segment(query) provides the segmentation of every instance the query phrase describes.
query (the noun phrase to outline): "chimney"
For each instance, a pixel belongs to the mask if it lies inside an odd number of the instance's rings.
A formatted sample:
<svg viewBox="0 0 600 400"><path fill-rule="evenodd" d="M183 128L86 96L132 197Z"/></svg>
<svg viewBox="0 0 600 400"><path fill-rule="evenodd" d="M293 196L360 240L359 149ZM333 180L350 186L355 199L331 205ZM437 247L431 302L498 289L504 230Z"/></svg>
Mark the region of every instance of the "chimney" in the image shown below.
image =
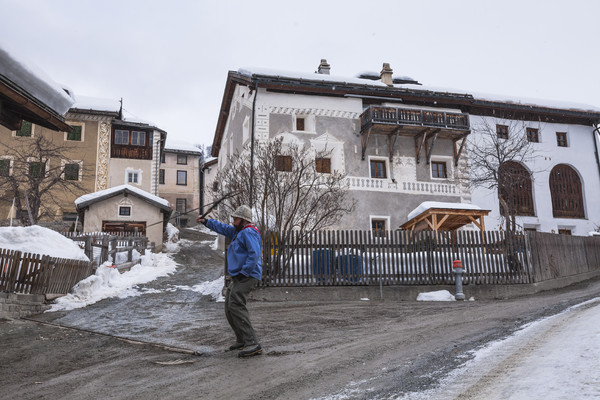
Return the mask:
<svg viewBox="0 0 600 400"><path fill-rule="evenodd" d="M324 74L329 75L330 73L330 64L327 63L326 59L321 59L320 65L319 65L317 73L320 74Z"/></svg>
<svg viewBox="0 0 600 400"><path fill-rule="evenodd" d="M390 67L389 63L383 63L383 66L381 71L380 74L381 81L385 84L389 86L393 86L393 81L392 74L393 76L393 71Z"/></svg>

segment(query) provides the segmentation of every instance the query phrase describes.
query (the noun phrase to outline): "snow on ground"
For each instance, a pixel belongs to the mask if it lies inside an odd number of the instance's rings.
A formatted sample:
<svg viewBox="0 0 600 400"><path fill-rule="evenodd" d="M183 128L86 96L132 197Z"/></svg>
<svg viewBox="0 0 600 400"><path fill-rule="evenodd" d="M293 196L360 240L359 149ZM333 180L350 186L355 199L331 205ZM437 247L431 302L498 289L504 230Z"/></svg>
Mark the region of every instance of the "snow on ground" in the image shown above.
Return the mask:
<svg viewBox="0 0 600 400"><path fill-rule="evenodd" d="M417 297L417 301L456 301L455 296L450 293L449 291L445 290L441 290L439 291L430 292L424 293L419 293Z"/></svg>
<svg viewBox="0 0 600 400"><path fill-rule="evenodd" d="M40 226L35 225L27 227L0 227L0 248L4 249L17 250L23 252L45 255L58 258L63 258L90 261L83 250L73 241L57 232Z"/></svg>
<svg viewBox="0 0 600 400"><path fill-rule="evenodd" d="M543 399L547 400L560 399L600 399L600 297L589 301L570 308L561 313L526 325L509 337L489 344L473 353L474 357L443 380L438 387L427 391L410 393L398 396L395 400L426 400L477 399L496 400Z"/></svg>
<svg viewBox="0 0 600 400"><path fill-rule="evenodd" d="M217 302L224 302L225 300L222 294L222 290L224 286L224 278L223 276L213 281L206 281L202 283L192 286L176 286L177 289L184 290L190 290L199 293L203 295L209 295Z"/></svg>

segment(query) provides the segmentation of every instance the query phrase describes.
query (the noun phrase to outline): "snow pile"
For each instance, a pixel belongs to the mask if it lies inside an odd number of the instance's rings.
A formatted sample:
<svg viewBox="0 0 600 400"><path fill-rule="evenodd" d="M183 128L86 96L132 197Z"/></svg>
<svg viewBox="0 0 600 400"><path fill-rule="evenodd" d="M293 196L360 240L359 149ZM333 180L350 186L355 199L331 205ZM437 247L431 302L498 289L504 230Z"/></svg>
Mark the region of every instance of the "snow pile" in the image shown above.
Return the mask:
<svg viewBox="0 0 600 400"><path fill-rule="evenodd" d="M190 289L194 291L204 295L211 295L216 302L224 302L225 300L222 294L222 290L224 286L224 276L221 277L213 281L206 281L202 283L195 285Z"/></svg>
<svg viewBox="0 0 600 400"><path fill-rule="evenodd" d="M116 269L111 267L111 262L107 262L98 267L96 274L81 281L73 288L72 293L58 299L55 303L47 312L71 310L84 307L104 299L114 297L123 298L142 295L143 291L137 290L136 285L147 283L160 277L167 276L175 272L177 265L167 254L160 253L156 254L152 253L141 257L141 264L136 265L128 271L121 273Z"/></svg>
<svg viewBox="0 0 600 400"><path fill-rule="evenodd" d="M420 293L417 297L417 301L456 301L455 297L449 291L445 290L440 290L442 291L437 291L425 293Z"/></svg>
<svg viewBox="0 0 600 400"><path fill-rule="evenodd" d="M73 241L57 232L40 226L35 225L27 227L0 227L0 248L20 251L23 252L46 255L53 257L89 261L83 250Z"/></svg>
<svg viewBox="0 0 600 400"><path fill-rule="evenodd" d="M180 236L179 235L180 231L173 225L169 223L168 222L166 230L167 236L167 242L173 243L178 241Z"/></svg>

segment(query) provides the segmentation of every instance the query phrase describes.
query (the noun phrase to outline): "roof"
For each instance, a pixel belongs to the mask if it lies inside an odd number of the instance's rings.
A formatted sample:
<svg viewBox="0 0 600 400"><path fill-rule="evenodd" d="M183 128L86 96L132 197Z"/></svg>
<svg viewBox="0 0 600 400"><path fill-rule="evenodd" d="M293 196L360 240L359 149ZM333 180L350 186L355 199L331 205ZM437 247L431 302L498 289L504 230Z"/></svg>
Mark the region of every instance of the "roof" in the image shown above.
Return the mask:
<svg viewBox="0 0 600 400"><path fill-rule="evenodd" d="M432 230L436 231L441 230L455 230L465 225L472 223L479 227L481 231L485 230L483 217L489 214L490 210L483 210L477 205L465 203L453 203L428 201L422 203L407 215L408 221L401 225L400 229L411 230Z"/></svg>
<svg viewBox="0 0 600 400"><path fill-rule="evenodd" d="M504 115L510 118L591 125L600 123L600 108L595 106L547 100L515 98L489 94L470 93L464 90L428 86L410 82L406 83L387 85L382 82L364 78L339 76L314 73L303 73L272 70L261 68L242 68L237 71L229 71L224 92L212 146L212 156L218 157L236 85L243 85L255 89L262 88L268 91L309 95L323 95L335 97L357 97L374 104L389 101L400 101L404 104L423 105L444 108L457 108L472 115Z"/></svg>
<svg viewBox="0 0 600 400"><path fill-rule="evenodd" d="M62 131L70 131L70 127L65 122L63 116L73 103L73 99L69 96L65 90L31 62L26 62L16 54L14 50L9 51L5 48L0 47L0 100L2 112L0 122L10 129L18 129L23 119L53 130Z"/></svg>
<svg viewBox="0 0 600 400"><path fill-rule="evenodd" d="M159 208L165 212L171 212L170 203L166 200L160 197L154 195L136 187L125 184L122 185L99 191L81 196L75 200L75 203L77 210L82 210L90 205L116 196L122 194L130 194L143 200Z"/></svg>
<svg viewBox="0 0 600 400"><path fill-rule="evenodd" d="M204 153L199 148L188 142L172 140L168 138L165 144L165 152L170 152L190 154L201 156Z"/></svg>

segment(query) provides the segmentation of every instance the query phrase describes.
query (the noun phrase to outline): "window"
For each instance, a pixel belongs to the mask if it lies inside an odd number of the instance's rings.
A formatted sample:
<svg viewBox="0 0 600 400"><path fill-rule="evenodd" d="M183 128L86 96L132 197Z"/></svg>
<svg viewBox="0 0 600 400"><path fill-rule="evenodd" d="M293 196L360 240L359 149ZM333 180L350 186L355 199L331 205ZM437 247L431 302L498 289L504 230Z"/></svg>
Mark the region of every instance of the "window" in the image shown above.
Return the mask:
<svg viewBox="0 0 600 400"><path fill-rule="evenodd" d="M159 184L165 184L165 171L164 169L160 169L159 172Z"/></svg>
<svg viewBox="0 0 600 400"><path fill-rule="evenodd" d="M370 170L371 178L376 178L383 179L387 178L386 169L386 162L383 160L371 160L370 163Z"/></svg>
<svg viewBox="0 0 600 400"><path fill-rule="evenodd" d="M496 129L497 137L503 139L508 139L509 134L508 127L509 126L503 125L496 124Z"/></svg>
<svg viewBox="0 0 600 400"><path fill-rule="evenodd" d="M17 136L26 137L32 137L33 127L32 123L27 121L23 120L21 124L21 128L20 129L16 131L15 135Z"/></svg>
<svg viewBox="0 0 600 400"><path fill-rule="evenodd" d="M115 130L115 144L125 144L125 145L129 144L129 131L125 130Z"/></svg>
<svg viewBox="0 0 600 400"><path fill-rule="evenodd" d="M558 229L558 234L567 235L572 235L572 233L571 229Z"/></svg>
<svg viewBox="0 0 600 400"><path fill-rule="evenodd" d="M296 120L296 130L299 131L305 131L305 117L297 117Z"/></svg>
<svg viewBox="0 0 600 400"><path fill-rule="evenodd" d="M380 219L372 219L371 222L371 228L374 236L377 237L385 237L386 227L386 220Z"/></svg>
<svg viewBox="0 0 600 400"><path fill-rule="evenodd" d="M560 147L568 147L567 138L567 133L565 132L556 132L557 144Z"/></svg>
<svg viewBox="0 0 600 400"><path fill-rule="evenodd" d="M585 218L585 213L584 209L582 185L578 173L570 166L563 164L559 164L552 169L550 173L549 183L550 187L552 205L553 217L558 218L562 217L567 218Z"/></svg>
<svg viewBox="0 0 600 400"><path fill-rule="evenodd" d="M39 162L30 162L29 165L29 176L32 178L39 178L42 176L43 172L41 172L45 170L45 163Z"/></svg>
<svg viewBox="0 0 600 400"><path fill-rule="evenodd" d="M527 138L529 142L539 143L539 130L535 128L526 128Z"/></svg>
<svg viewBox="0 0 600 400"><path fill-rule="evenodd" d="M127 182L129 183L133 183L138 184L139 182L139 173L137 172L128 172L127 175Z"/></svg>
<svg viewBox="0 0 600 400"><path fill-rule="evenodd" d="M526 216L535 216L532 189L532 182L530 173L524 166L516 162L510 162L506 162L499 168L498 189L499 195L515 210L515 215ZM504 215L504 208L500 207L501 214Z"/></svg>
<svg viewBox="0 0 600 400"><path fill-rule="evenodd" d="M187 185L187 171L178 170L177 173L177 185Z"/></svg>
<svg viewBox="0 0 600 400"><path fill-rule="evenodd" d="M131 216L131 206L119 206L119 216Z"/></svg>
<svg viewBox="0 0 600 400"><path fill-rule="evenodd" d="M331 173L331 159L329 158L316 158L315 163L316 172L321 173Z"/></svg>
<svg viewBox="0 0 600 400"><path fill-rule="evenodd" d="M161 163L165 163L165 154L163 151L161 154Z"/></svg>
<svg viewBox="0 0 600 400"><path fill-rule="evenodd" d="M76 221L77 219L77 213L73 212L64 212L63 210L62 215L62 220L65 221Z"/></svg>
<svg viewBox="0 0 600 400"><path fill-rule="evenodd" d="M187 155L183 155L179 154L177 156L177 164L182 165L187 165Z"/></svg>
<svg viewBox="0 0 600 400"><path fill-rule="evenodd" d="M68 132L67 131L66 140L75 141L81 141L82 139L82 126L80 125L69 125L71 126L71 130L72 131Z"/></svg>
<svg viewBox="0 0 600 400"><path fill-rule="evenodd" d="M275 157L275 169L278 171L291 172L292 170L292 157L290 156L280 155Z"/></svg>
<svg viewBox="0 0 600 400"><path fill-rule="evenodd" d="M146 142L146 132L138 131L131 131L131 145L138 146L145 146ZM122 144L126 144L128 143L124 143Z"/></svg>
<svg viewBox="0 0 600 400"><path fill-rule="evenodd" d="M11 160L9 159L0 159L0 176L2 176L6 177L10 176L10 168Z"/></svg>
<svg viewBox="0 0 600 400"><path fill-rule="evenodd" d="M180 214L185 213L187 209L187 203L185 198L177 198L176 201L176 212Z"/></svg>
<svg viewBox="0 0 600 400"><path fill-rule="evenodd" d="M64 179L66 180L70 180L75 181L79 180L79 164L75 163L68 163L70 164L65 164L64 169Z"/></svg>
<svg viewBox="0 0 600 400"><path fill-rule="evenodd" d="M432 168L432 177L435 178L447 178L446 162L433 162L432 160L431 164Z"/></svg>

